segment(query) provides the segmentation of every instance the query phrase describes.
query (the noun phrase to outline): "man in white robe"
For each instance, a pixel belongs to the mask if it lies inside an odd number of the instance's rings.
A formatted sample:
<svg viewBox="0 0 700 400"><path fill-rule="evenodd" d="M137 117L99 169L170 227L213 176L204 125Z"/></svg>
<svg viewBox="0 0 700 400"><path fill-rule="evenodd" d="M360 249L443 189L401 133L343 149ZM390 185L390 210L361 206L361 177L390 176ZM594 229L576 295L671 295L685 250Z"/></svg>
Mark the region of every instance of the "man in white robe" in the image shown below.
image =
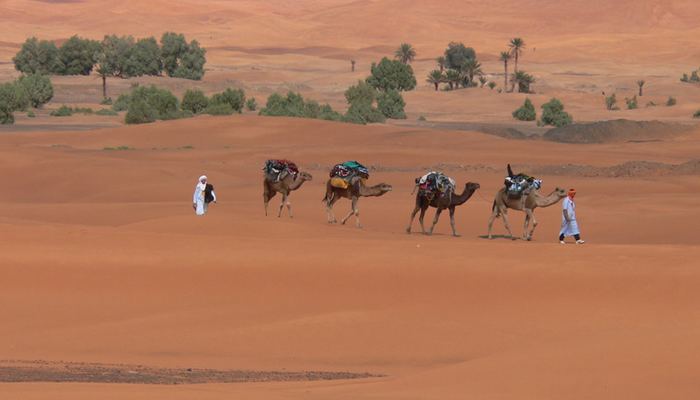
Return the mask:
<svg viewBox="0 0 700 400"><path fill-rule="evenodd" d="M576 207L574 200L576 193L576 189L569 189L567 198L564 199L562 203L562 226L560 231L559 240L561 244L565 244L564 238L568 236L572 236L576 239L576 244L581 244L586 243L581 239L575 211Z"/></svg>
<svg viewBox="0 0 700 400"><path fill-rule="evenodd" d="M208 207L208 203L206 202L205 195L207 187L207 177L204 175L200 176L197 184L195 187L193 198L193 207L195 211L196 215L201 216L205 215L207 211ZM211 192L214 202L216 202L216 196L213 190Z"/></svg>

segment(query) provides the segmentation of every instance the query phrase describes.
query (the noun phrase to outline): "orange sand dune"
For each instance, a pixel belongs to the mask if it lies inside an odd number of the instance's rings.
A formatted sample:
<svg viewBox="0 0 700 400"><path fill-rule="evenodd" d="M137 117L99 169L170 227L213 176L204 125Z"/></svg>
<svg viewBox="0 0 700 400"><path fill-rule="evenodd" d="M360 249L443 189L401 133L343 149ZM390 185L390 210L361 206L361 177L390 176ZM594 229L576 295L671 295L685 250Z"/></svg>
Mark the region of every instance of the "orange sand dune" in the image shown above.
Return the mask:
<svg viewBox="0 0 700 400"><path fill-rule="evenodd" d="M387 375L366 380L301 383L214 384L175 386L25 383L0 385L2 398L56 399L289 398L494 398L543 399L692 398L700 392L694 372L699 369L698 260L700 249L693 222L700 218L696 197L700 182L697 176L633 178L583 178L575 176L544 176L545 188L577 186L579 214L587 244L562 246L555 241L560 221L559 207L536 210L540 223L533 242L483 239L493 194L499 188L504 163L612 165L629 159L676 163L686 161L700 149L698 134L663 142L598 145L567 145L536 141L511 141L476 133L383 126L360 126L295 119L243 117L211 117L79 133L10 133L0 136L0 177L6 188L0 203L0 308L5 319L0 334L3 359L139 364L157 367L236 369L353 371ZM426 167L440 163L475 166L473 170L451 171L461 187L467 180L480 182L482 190L457 211L457 227L464 237L452 238L444 215L433 237L404 233L412 203L412 181ZM326 165L352 158L387 170L372 172L370 182L389 181L395 190L382 197L360 200L363 228L327 225L321 202ZM314 174L314 180L292 195L295 219L263 216L260 165L268 157L289 157ZM197 176L203 172L210 176L221 199L206 218L195 218L188 203ZM511 219L517 233L521 231L522 216L512 212ZM348 202L340 202L336 213L346 213ZM133 148L125 151L102 150L121 145Z"/></svg>

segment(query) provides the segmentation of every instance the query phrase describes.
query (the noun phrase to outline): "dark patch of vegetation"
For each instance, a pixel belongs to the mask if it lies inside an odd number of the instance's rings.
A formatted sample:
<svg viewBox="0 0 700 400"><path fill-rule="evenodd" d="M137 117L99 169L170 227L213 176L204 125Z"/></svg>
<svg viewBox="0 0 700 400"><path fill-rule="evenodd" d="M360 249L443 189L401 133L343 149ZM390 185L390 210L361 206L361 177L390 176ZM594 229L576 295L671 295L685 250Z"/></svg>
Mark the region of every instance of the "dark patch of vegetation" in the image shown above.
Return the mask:
<svg viewBox="0 0 700 400"><path fill-rule="evenodd" d="M375 89L382 91L394 90L401 91L413 90L416 85L416 80L411 66L396 60L390 60L385 57L378 63L372 63L370 76L366 78L366 82Z"/></svg>
<svg viewBox="0 0 700 400"><path fill-rule="evenodd" d="M422 115L418 117L418 121L427 121L426 117Z"/></svg>
<svg viewBox="0 0 700 400"><path fill-rule="evenodd" d="M241 113L245 104L245 92L241 89L237 89L227 88L224 92L213 95L210 100L210 104L229 104L235 112Z"/></svg>
<svg viewBox="0 0 700 400"><path fill-rule="evenodd" d="M605 97L606 109L612 111L614 111L619 110L619 106L618 108L617 103L616 95L614 92L612 95Z"/></svg>
<svg viewBox="0 0 700 400"><path fill-rule="evenodd" d="M700 118L700 110L698 110L693 114L693 118Z"/></svg>
<svg viewBox="0 0 700 400"><path fill-rule="evenodd" d="M30 105L30 101L25 89L16 81L3 84L0 84L0 124L13 124L15 120L13 113L17 111L25 111Z"/></svg>
<svg viewBox="0 0 700 400"><path fill-rule="evenodd" d="M637 97L636 95L631 98L625 98L626 106L627 104L627 109L632 110L632 109L636 109L638 108L638 104Z"/></svg>
<svg viewBox="0 0 700 400"><path fill-rule="evenodd" d="M359 81L356 85L352 86L346 90L345 95L349 107L343 119L344 121L353 123L362 124L384 122L385 117L375 106L377 91L371 86L365 82Z"/></svg>
<svg viewBox="0 0 700 400"><path fill-rule="evenodd" d="M415 58L416 52L412 45L408 43L402 43L399 47L394 54L397 60L404 64L408 64L412 62Z"/></svg>
<svg viewBox="0 0 700 400"><path fill-rule="evenodd" d="M666 102L666 106L675 106L677 103L677 101L675 97L669 96L669 97Z"/></svg>
<svg viewBox="0 0 700 400"><path fill-rule="evenodd" d="M377 108L386 118L397 119L405 119L406 115L404 110L405 102L398 90L390 90L380 93L377 97Z"/></svg>
<svg viewBox="0 0 700 400"><path fill-rule="evenodd" d="M557 127L567 126L573 122L571 115L564 111L564 106L562 102L554 97L549 101L541 106L542 110L541 122L545 125L551 125Z"/></svg>
<svg viewBox="0 0 700 400"><path fill-rule="evenodd" d="M258 114L266 116L282 116L318 119L337 121L341 120L342 116L331 108L328 104L321 105L317 102L313 100L305 100L301 94L290 91L284 96L275 93L269 96L265 105Z"/></svg>
<svg viewBox="0 0 700 400"><path fill-rule="evenodd" d="M35 113L31 110L30 109L27 113L27 117L30 118L34 118L36 117Z"/></svg>
<svg viewBox="0 0 700 400"><path fill-rule="evenodd" d="M117 116L118 114L118 113L110 109L103 108L95 112L96 115L105 116Z"/></svg>
<svg viewBox="0 0 700 400"><path fill-rule="evenodd" d="M257 107L257 102L255 98L253 97L252 97L246 101L246 106L247 110L252 111L256 111Z"/></svg>
<svg viewBox="0 0 700 400"><path fill-rule="evenodd" d="M50 113L51 116L58 117L72 116L73 114L73 109L70 107L66 105L62 105L62 106L55 110Z"/></svg>
<svg viewBox="0 0 700 400"><path fill-rule="evenodd" d="M125 118L126 124L136 124L153 122L159 119L173 119L185 117L179 110L179 101L169 90L157 88L153 85L149 87L139 86L132 90L131 93L121 95L114 104L113 109L116 111L122 110L125 105L127 112Z"/></svg>
<svg viewBox="0 0 700 400"><path fill-rule="evenodd" d="M536 81L533 76L521 70L515 72L512 77L512 83L517 85L518 89L518 92L523 93L531 93L530 85Z"/></svg>
<svg viewBox="0 0 700 400"><path fill-rule="evenodd" d="M106 151L121 151L134 150L136 149L128 146L122 145L123 146L111 147L104 147L103 150Z"/></svg>
<svg viewBox="0 0 700 400"><path fill-rule="evenodd" d="M536 121L536 112L534 106L528 97L523 104L520 108L515 110L512 114L515 119L522 121Z"/></svg>
<svg viewBox="0 0 700 400"><path fill-rule="evenodd" d="M203 112L207 108L209 104L209 99L201 90L197 89L188 89L183 96L181 105L181 109L189 111L194 114L198 114Z"/></svg>
<svg viewBox="0 0 700 400"><path fill-rule="evenodd" d="M103 98L103 100L99 103L102 105L112 105L113 103L113 101L111 97L106 97L108 98Z"/></svg>
<svg viewBox="0 0 700 400"><path fill-rule="evenodd" d="M53 98L54 90L50 79L48 76L37 74L28 74L30 75L25 75L19 78L17 82L25 91L32 107L38 108L49 102Z"/></svg>
<svg viewBox="0 0 700 400"><path fill-rule="evenodd" d="M226 115L232 115L234 112L234 110L229 103L216 103L210 102L204 112L206 114L217 116Z"/></svg>

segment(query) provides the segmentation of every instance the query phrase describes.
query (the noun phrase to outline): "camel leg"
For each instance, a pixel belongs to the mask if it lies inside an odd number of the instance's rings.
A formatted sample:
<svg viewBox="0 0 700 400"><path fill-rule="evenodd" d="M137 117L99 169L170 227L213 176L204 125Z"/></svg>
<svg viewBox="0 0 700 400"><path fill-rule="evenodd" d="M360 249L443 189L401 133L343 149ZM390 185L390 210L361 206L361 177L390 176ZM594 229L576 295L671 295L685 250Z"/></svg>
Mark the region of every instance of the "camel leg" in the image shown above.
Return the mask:
<svg viewBox="0 0 700 400"><path fill-rule="evenodd" d="M429 231L428 230L428 235L432 235L434 228L436 225L439 219L441 213L443 209L439 207L436 210L432 225Z"/></svg>
<svg viewBox="0 0 700 400"><path fill-rule="evenodd" d="M361 228L360 220L359 219L359 210L357 209L357 205L358 199L354 197L352 199L351 208L350 212L341 220L341 224L345 224L348 219L352 216L355 215L356 219L356 227Z"/></svg>
<svg viewBox="0 0 700 400"><path fill-rule="evenodd" d="M531 228L527 238L528 241L532 240L532 238L534 234L535 228L537 227L538 223L536 219L535 220L534 211L532 210L530 210L529 215L532 224L532 228Z"/></svg>
<svg viewBox="0 0 700 400"><path fill-rule="evenodd" d="M455 212L455 207L453 206L454 207L450 207L449 212L450 210L450 222L454 238L455 237L459 237L462 235L459 235L456 231L455 224L455 220L454 216Z"/></svg>
<svg viewBox="0 0 700 400"><path fill-rule="evenodd" d="M524 221L523 235L522 238L524 240L529 240L528 237L528 232L530 221L530 213L528 209L524 209L526 215Z"/></svg>
<svg viewBox="0 0 700 400"><path fill-rule="evenodd" d="M500 213L503 219L504 225L511 239L515 240L515 238L513 236L507 216L507 212L504 211Z"/></svg>
<svg viewBox="0 0 700 400"><path fill-rule="evenodd" d="M421 228L421 233L425 234L426 232L424 226L424 217L426 213L427 209L427 207L421 207L420 211L419 220Z"/></svg>
<svg viewBox="0 0 700 400"><path fill-rule="evenodd" d="M276 192L270 189L266 182L264 182L264 189L263 196L265 212L266 217L268 214L268 206L271 199L275 196Z"/></svg>
<svg viewBox="0 0 700 400"><path fill-rule="evenodd" d="M406 228L406 232L410 234L411 233L412 223L416 215L420 209L420 207L416 206L418 207L415 207L410 216L410 219L408 227Z"/></svg>
<svg viewBox="0 0 700 400"><path fill-rule="evenodd" d="M289 193L286 197L287 199L286 203L290 219L291 218L293 218L292 210L291 205L291 203L288 199Z"/></svg>
<svg viewBox="0 0 700 400"><path fill-rule="evenodd" d="M327 197L326 206L327 215L329 224L337 223L336 217L335 216L333 212L333 205L337 202L338 198L339 197L335 196L331 191L330 197Z"/></svg>
<svg viewBox="0 0 700 400"><path fill-rule="evenodd" d="M492 227L495 220L499 215L499 211L495 208L494 208L488 222L488 239L492 239Z"/></svg>
<svg viewBox="0 0 700 400"><path fill-rule="evenodd" d="M278 214L278 218L281 217L282 212L288 195L286 193L282 193L282 200L280 205L279 208Z"/></svg>

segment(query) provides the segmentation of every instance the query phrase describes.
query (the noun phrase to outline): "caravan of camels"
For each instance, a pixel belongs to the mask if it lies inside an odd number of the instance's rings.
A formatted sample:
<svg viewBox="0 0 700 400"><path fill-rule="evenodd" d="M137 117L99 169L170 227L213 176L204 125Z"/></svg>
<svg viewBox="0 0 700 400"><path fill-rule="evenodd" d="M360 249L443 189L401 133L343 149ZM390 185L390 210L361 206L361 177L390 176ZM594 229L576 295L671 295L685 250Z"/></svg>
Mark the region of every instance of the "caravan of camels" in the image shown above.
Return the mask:
<svg viewBox="0 0 700 400"><path fill-rule="evenodd" d="M537 222L534 216L534 210L539 207L547 207L555 204L567 197L567 192L559 187L546 196L540 193L541 181L521 173L515 175L508 164L504 186L499 189L493 201L492 212L488 222L488 238L493 239L492 230L494 221L498 218L502 218L509 238L515 239L509 224L507 214L508 208L526 213L522 238L528 241L532 239ZM479 183L467 182L462 193L456 193L456 181L440 172L431 171L421 177L415 179L415 206L411 213L406 232L411 234L414 217L420 212L419 221L422 233L431 236L443 210L449 210L452 235L458 238L454 218L456 207L465 204L480 187ZM343 225L354 215L357 228L361 228L358 204L360 197L378 197L392 191L392 186L384 182L368 187L369 169L356 161L348 161L332 167L326 185L326 192L322 200L326 207L327 221L331 224L338 223L333 211L334 204L342 198L350 199L352 208L340 221ZM277 215L281 217L286 206L290 219L293 215L289 197L292 192L301 188L304 183L313 179L312 174L300 170L294 162L287 160L267 160L264 167L263 194L265 215L268 215L269 202L278 193L282 196ZM207 194L203 185L207 185L212 192L214 187L205 181L198 182L199 191L195 191L195 208L198 215L203 215L201 205L197 206L197 193L201 193L201 202L205 205L216 198ZM565 208L563 212L562 233L569 232L581 243L577 225L574 233L569 225L575 223L573 211ZM429 207L436 209L432 224L427 231L424 225L424 217Z"/></svg>

